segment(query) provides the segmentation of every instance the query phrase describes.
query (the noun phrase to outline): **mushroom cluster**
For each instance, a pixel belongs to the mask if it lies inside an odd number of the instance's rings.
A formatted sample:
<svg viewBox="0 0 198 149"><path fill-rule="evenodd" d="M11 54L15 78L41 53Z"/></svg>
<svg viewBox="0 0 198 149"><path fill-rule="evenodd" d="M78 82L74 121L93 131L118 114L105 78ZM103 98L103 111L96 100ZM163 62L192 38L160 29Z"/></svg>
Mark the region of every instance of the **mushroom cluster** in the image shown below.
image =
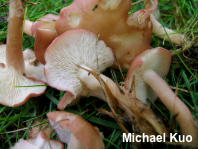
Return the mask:
<svg viewBox="0 0 198 149"><path fill-rule="evenodd" d="M124 0L126 1L120 0L115 1L113 0L108 1L92 0L86 1L86 3L82 0L74 0L74 2L69 6L62 9L60 13L60 17L56 20L55 28L58 35L62 34L66 31L76 29L83 29L88 30L98 35L100 35L99 39L105 41L106 45L112 48L119 62L120 66L124 69L128 69L130 64L135 57L146 49L151 48L150 44L151 40L152 26L150 19L149 14L144 11L143 9L128 16L128 11L130 10L131 4L131 0ZM118 67L118 63L115 63L114 66Z"/></svg>
<svg viewBox="0 0 198 149"><path fill-rule="evenodd" d="M25 20L25 32L29 35L35 37L35 56L32 50L27 49L22 53L22 36L19 42L12 42L18 35L22 34L23 9L22 1L11 0L10 13L8 32L8 40L7 45L0 45L0 72L1 78L10 78L13 74L14 78L5 83L0 84L4 86L0 93L0 103L10 106L18 106L25 102L28 98L42 94L46 88L45 86L35 87L30 88L26 87L20 88L15 88L15 86L21 86L42 85L46 82L50 86L62 91L66 91L58 105L58 109L63 110L69 105L73 105L77 103L81 97L95 96L107 102L110 107L112 114L123 131L128 132L124 125L123 120L117 117L126 118L131 125L134 132L138 134L146 133L150 135L161 135L168 132L162 122L154 113L146 100L155 101L158 96L171 113L179 115L176 118L181 128L183 134L191 133L193 137L193 143L196 143L198 136L193 118L189 110L175 94L161 77L165 77L169 70L171 59L171 55L169 51L161 47L153 48L150 45L152 31L157 34L165 33L159 30L160 23L155 21L154 14L155 7L157 7L157 0L154 0L154 5L149 1L145 0L145 9L140 10L128 16L131 5L131 0L76 0L69 6L62 9L59 16L49 14L35 22ZM55 130L58 135L61 142L67 143L68 148L104 148L104 144L97 129L77 115L65 112L49 112L47 116L51 125ZM107 67L120 67L128 70L124 86L120 86L116 84L109 78L101 74ZM47 146L44 148L54 148L47 143L54 141L47 140L47 136L40 132L36 138L29 141L20 140L19 143L24 143L36 148ZM181 44L184 38L179 34L176 35L180 37L179 41L173 41L174 44ZM8 100L3 103L3 92L5 92ZM13 29L13 25L13 21L17 21L14 25L20 28L19 30ZM63 148L62 144L55 142L58 144L56 148ZM15 15L14 11L20 11L19 15ZM8 87L12 91L12 95L9 95ZM16 148L21 145L16 144ZM170 30L165 29L167 33ZM9 34L13 30L13 34ZM172 38L172 34L168 37ZM42 143L39 142L40 138Z"/></svg>
<svg viewBox="0 0 198 149"><path fill-rule="evenodd" d="M146 50L151 48L150 44L151 40L151 34L152 32L157 35L161 38L167 41L171 40L173 44L180 45L184 42L184 36L174 31L167 28L163 28L161 24L157 20L157 16L155 12L157 8L158 4L158 0L153 0L154 7L150 0L144 0L145 9L142 9L128 16L128 12L131 6L131 0L125 0L127 1L120 0L116 1L110 0L106 1L94 0L89 0L85 4L83 0L75 0L72 4L62 9L61 8L60 16L49 14L44 16L44 18L40 18L35 23L26 20L25 25L25 32L31 36L35 37L35 51L36 55L42 64L45 64L44 56L44 52L53 39L66 31L74 29L85 29L100 35L99 39L104 40L108 47L112 48L119 62L119 64L115 61L113 67L119 67L118 64L124 69L128 69L131 63L137 55Z"/></svg>
<svg viewBox="0 0 198 149"><path fill-rule="evenodd" d="M67 149L93 149L91 148L100 149L104 149L104 144L102 139L103 135L103 133L99 132L98 128L93 126L78 115L71 113L63 111L53 111L55 112L51 112L47 113L47 115L49 122L51 126L55 131L59 137L60 141L53 140L47 138L50 137L46 135L44 131L40 131L36 136L27 140L21 139L10 149L28 149L26 148L35 149L64 149L62 142L67 144Z"/></svg>

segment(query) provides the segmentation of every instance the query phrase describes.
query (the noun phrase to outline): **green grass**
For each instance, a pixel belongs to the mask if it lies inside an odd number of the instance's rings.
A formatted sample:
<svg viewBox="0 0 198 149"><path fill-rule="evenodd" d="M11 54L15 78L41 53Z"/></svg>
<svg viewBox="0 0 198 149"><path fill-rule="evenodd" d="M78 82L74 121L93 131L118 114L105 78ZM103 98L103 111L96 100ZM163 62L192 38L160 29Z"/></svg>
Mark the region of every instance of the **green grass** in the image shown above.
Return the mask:
<svg viewBox="0 0 198 149"><path fill-rule="evenodd" d="M178 31L186 36L188 41L181 46L175 46L171 43L166 42L154 35L152 35L151 47L156 47L160 46L170 50L173 54L170 71L165 79L168 84L173 88L173 92L177 86L178 88L178 96L188 107L191 110L193 117L198 118L198 109L197 111L198 103L198 78L197 74L198 68L198 31L197 27L198 21L198 1L196 0L159 0L160 16L160 20L164 26ZM43 119L46 117L46 113L50 111L57 111L57 105L63 95L64 92L56 90L50 87L48 87L46 92L41 97L33 98L20 107L12 108L0 105L0 149L6 149L10 147L21 138L28 139L28 131L31 127L33 120L39 117ZM92 97L81 99L79 104L65 110L73 113L80 114L85 111L88 111L81 116L100 129L100 131L104 132L104 141L106 149L115 148L126 149L131 148L129 143L122 143L122 132L115 120L105 115L98 114L94 107L108 109L108 105L99 99ZM64 0L31 0L35 5L26 4L27 9L26 16L29 20L34 21L46 14L50 13L58 15L60 11L60 9L66 6L72 2L72 0L62 1ZM7 26L8 8L7 5L0 8L0 43L5 43L7 34ZM171 119L171 114L158 99L152 107L153 109L163 120L165 125L168 127ZM34 38L24 34L23 37L23 49L29 48L34 49ZM160 148L168 149L169 148L181 148L175 145L160 144ZM142 3L132 7L132 13L144 7L143 4ZM123 81L118 70L115 69L118 81ZM103 73L112 78L109 68ZM174 128L174 132L181 132L177 123ZM50 138L58 139L56 134L54 132ZM9 0L1 0L0 5L5 4ZM123 70L124 76L126 76L127 71ZM30 125L26 125L29 121ZM14 130L16 132L10 132Z"/></svg>

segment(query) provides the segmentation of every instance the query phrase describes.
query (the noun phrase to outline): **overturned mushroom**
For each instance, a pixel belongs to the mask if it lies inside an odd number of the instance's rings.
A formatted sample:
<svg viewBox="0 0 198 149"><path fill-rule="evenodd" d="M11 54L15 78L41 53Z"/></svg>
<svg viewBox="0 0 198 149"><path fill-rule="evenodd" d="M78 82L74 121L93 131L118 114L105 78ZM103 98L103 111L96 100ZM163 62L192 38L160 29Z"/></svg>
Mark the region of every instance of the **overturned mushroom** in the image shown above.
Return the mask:
<svg viewBox="0 0 198 149"><path fill-rule="evenodd" d="M31 138L27 140L20 139L11 149L64 149L64 148L63 144L59 141L48 139L46 135L43 131L40 131L37 135L36 137L32 138Z"/></svg>
<svg viewBox="0 0 198 149"><path fill-rule="evenodd" d="M76 30L71 30L64 33L55 39L52 43L47 49L45 53L45 58L46 62L45 69L45 74L47 81L48 85L63 91L68 91L63 97L60 102L58 106L59 109L64 109L67 104L71 103L74 99L78 99L82 96L94 96L102 98L103 94L99 83L91 74L82 68L85 68L97 72L101 72L108 67L114 64L114 56L110 48L108 48L102 40L98 41L98 37L93 33L89 31L80 29ZM98 65L96 64L98 60ZM98 59L96 56L97 53Z"/></svg>
<svg viewBox="0 0 198 149"><path fill-rule="evenodd" d="M71 113L70 113L63 111L54 111L56 112L51 112L47 113L47 116L51 125L59 137L59 138L62 142L67 143L67 149L93 149L91 148L98 149L104 149L104 144L101 137L102 134L99 132L97 128L93 127L93 126L78 115Z"/></svg>
<svg viewBox="0 0 198 149"><path fill-rule="evenodd" d="M122 68L128 69L131 63L135 57L145 50L150 48L152 24L150 21L149 13L148 15L143 9L131 15L128 15L128 11L130 10L131 4L131 0L86 0L86 2L83 0L75 0L71 5L66 7L62 9L60 13L60 18L56 22L55 28L59 36L66 31L73 29L85 29L100 35L100 39L104 40L107 46L112 48ZM117 67L119 65L115 64L113 65Z"/></svg>
<svg viewBox="0 0 198 149"><path fill-rule="evenodd" d="M153 5L151 1L152 0L146 0L144 1L145 7L145 11L150 14L150 18L152 22L153 26L152 31L155 35L159 35L159 38L163 39L170 42L169 40L170 37L171 42L176 45L181 45L184 41L184 36L179 33L178 33L175 31L165 27L166 28L163 28L161 23L158 20L158 16L155 11L155 9L156 7L157 9L158 2L157 0L153 0L154 5L155 7L154 9ZM169 38L167 37L166 33L167 32L167 33L169 37ZM167 31L165 33L165 29Z"/></svg>
<svg viewBox="0 0 198 149"><path fill-rule="evenodd" d="M22 48L22 28L23 24L24 8L23 1L21 0L12 0L10 1L9 12L9 17L8 32L6 50L6 59L4 56L4 58L5 63L0 62L1 63L0 72L0 103L4 105L11 106L18 106L24 103L31 97L35 97L40 95L44 92L46 88L45 86L37 87L14 87L17 86L24 86L43 85L43 83L36 81L31 80L26 78L24 75L25 68L24 67L24 62Z"/></svg>

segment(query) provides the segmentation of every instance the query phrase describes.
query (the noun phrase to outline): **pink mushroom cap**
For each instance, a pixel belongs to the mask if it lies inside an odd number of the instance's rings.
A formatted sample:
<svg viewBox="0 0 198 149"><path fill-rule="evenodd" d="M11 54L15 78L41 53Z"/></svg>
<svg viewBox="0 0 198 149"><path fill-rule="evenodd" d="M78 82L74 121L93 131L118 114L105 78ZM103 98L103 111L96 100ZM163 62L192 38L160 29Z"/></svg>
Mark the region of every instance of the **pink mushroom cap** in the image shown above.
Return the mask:
<svg viewBox="0 0 198 149"><path fill-rule="evenodd" d="M128 69L131 63L135 57L145 50L151 48L150 44L151 40L152 28L152 24L150 20L149 14L143 10L133 13L135 14L128 15L128 11L130 10L131 4L131 0L85 0L87 1L81 0L75 0L71 5L61 9L60 18L56 22L55 28L56 28L58 35L60 35L66 31L73 29L85 29L100 35L99 39L104 40L108 47L111 47L115 54L118 59L120 66L124 69ZM118 67L118 63L114 63L114 67Z"/></svg>
<svg viewBox="0 0 198 149"><path fill-rule="evenodd" d="M85 121L83 118L78 115L71 113L63 111L53 111L55 112L51 112L47 113L47 116L51 125L55 130L58 135L60 140L63 142L67 143L68 147L68 149L85 149L83 148L90 149L94 148L97 149L104 149L104 144L100 135L100 134L96 128L92 126L89 122Z"/></svg>

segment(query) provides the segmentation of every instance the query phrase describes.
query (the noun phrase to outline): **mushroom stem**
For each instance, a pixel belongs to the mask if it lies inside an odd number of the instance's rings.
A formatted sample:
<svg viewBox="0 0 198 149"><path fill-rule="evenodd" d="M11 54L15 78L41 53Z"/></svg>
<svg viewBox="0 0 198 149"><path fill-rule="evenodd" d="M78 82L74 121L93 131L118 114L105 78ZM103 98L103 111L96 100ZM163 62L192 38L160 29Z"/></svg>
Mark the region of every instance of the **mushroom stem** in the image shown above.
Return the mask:
<svg viewBox="0 0 198 149"><path fill-rule="evenodd" d="M28 20L25 20L24 33L26 33L28 35L33 37L32 33L31 28L33 24L33 22Z"/></svg>
<svg viewBox="0 0 198 149"><path fill-rule="evenodd" d="M159 35L159 38L163 39L167 41L169 41L169 39L170 38L172 43L177 45L181 45L179 44L183 43L184 39L184 37L180 34L175 31L165 27L165 29L162 27L162 24L160 22L159 23L152 12L150 15L151 22L152 20L153 27L152 31L155 35ZM168 38L166 34L166 33L167 32L168 36L170 37ZM165 30L166 30L167 31L165 32Z"/></svg>
<svg viewBox="0 0 198 149"><path fill-rule="evenodd" d="M178 98L168 85L157 73L152 70L148 70L143 77L144 81L151 87L158 96L162 102L168 109L173 115L178 114L176 118L177 122L178 122L181 129L183 135L191 135L193 139L191 143L195 143L196 145L198 138L198 134L197 130L195 126L195 122L192 116L190 111L186 105ZM160 81L160 85L159 83Z"/></svg>
<svg viewBox="0 0 198 149"><path fill-rule="evenodd" d="M24 69L24 63L22 45L22 30L24 15L24 5L22 0L10 0L9 10L9 14L8 33L7 37L6 54L6 62L8 67L13 67L13 68L18 70L22 73Z"/></svg>
<svg viewBox="0 0 198 149"><path fill-rule="evenodd" d="M145 7L145 11L150 14L150 20L151 20L153 25L152 32L153 34L158 35L159 35L159 38L166 40L164 41L169 41L170 43L169 39L170 37L171 42L176 45L181 45L184 41L184 36L179 33L176 33L176 31L170 29L165 27L163 28L161 23L158 21L158 17L155 11L157 10L155 10L158 6L158 0L146 0L144 1ZM169 38L167 37L166 33L168 34Z"/></svg>

